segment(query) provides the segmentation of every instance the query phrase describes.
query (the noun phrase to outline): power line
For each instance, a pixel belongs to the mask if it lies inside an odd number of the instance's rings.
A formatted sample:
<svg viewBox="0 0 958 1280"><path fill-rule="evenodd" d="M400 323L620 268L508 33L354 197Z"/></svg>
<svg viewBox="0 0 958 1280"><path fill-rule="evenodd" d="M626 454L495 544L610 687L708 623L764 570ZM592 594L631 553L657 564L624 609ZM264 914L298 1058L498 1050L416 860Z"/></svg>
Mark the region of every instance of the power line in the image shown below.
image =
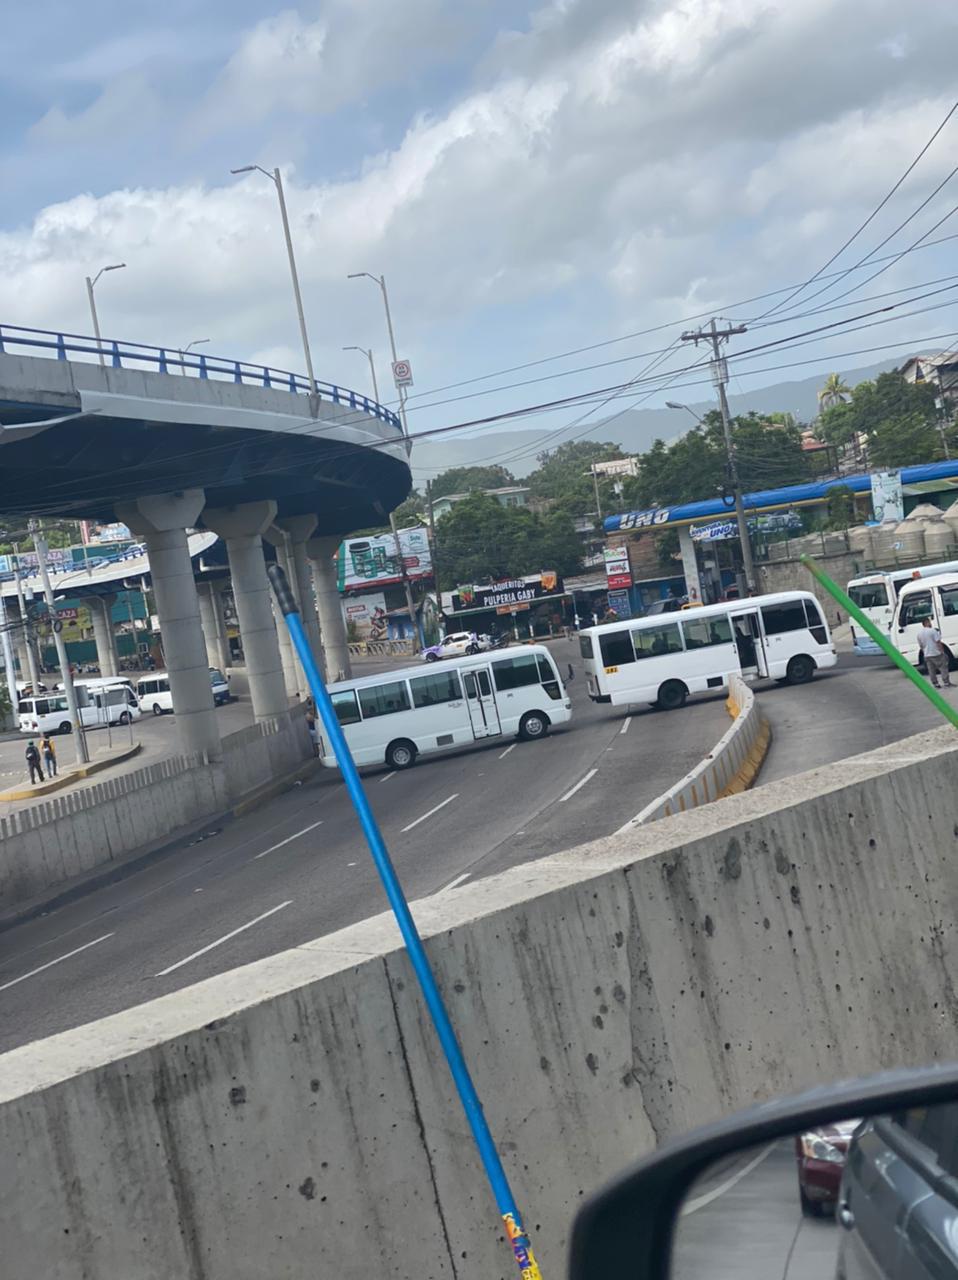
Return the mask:
<svg viewBox="0 0 958 1280"><path fill-rule="evenodd" d="M823 274L859 236L892 198L936 140L958 108L958 101L956 101L931 136L882 200L844 243L807 281L790 293L790 295L755 319L762 319L786 306L789 302ZM892 237L889 237L871 252L876 252ZM897 234L909 219L891 234Z"/></svg>

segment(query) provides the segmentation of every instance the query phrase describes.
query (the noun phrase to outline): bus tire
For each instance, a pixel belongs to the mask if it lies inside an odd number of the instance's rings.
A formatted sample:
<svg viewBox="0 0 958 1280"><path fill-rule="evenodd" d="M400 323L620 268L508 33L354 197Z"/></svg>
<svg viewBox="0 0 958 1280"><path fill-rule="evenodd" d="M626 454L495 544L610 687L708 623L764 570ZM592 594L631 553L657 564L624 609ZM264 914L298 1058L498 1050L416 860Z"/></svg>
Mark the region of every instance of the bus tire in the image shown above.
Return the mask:
<svg viewBox="0 0 958 1280"><path fill-rule="evenodd" d="M532 741L546 737L550 724L549 718L543 712L532 711L524 714L520 721L518 733L519 738L526 741Z"/></svg>
<svg viewBox="0 0 958 1280"><path fill-rule="evenodd" d="M131 715L128 711L124 711L119 717L118 723L122 725L127 725L131 723Z"/></svg>
<svg viewBox="0 0 958 1280"><path fill-rule="evenodd" d="M152 707L152 712L154 716L158 716L162 715L162 708L159 703L155 703Z"/></svg>
<svg viewBox="0 0 958 1280"><path fill-rule="evenodd" d="M786 673L786 680L788 684L795 685L807 683L811 681L815 673L816 667L814 660L809 655L796 655L788 663Z"/></svg>
<svg viewBox="0 0 958 1280"><path fill-rule="evenodd" d="M72 732L72 726L71 722L67 721L61 723L58 727L58 733L68 735Z"/></svg>
<svg viewBox="0 0 958 1280"><path fill-rule="evenodd" d="M392 770L397 771L409 768L415 763L417 755L416 747L411 741L400 739L391 743L386 750L385 761L388 767Z"/></svg>
<svg viewBox="0 0 958 1280"><path fill-rule="evenodd" d="M688 691L685 685L677 680L671 680L664 683L658 691L657 706L665 710L676 710L684 706L688 695Z"/></svg>

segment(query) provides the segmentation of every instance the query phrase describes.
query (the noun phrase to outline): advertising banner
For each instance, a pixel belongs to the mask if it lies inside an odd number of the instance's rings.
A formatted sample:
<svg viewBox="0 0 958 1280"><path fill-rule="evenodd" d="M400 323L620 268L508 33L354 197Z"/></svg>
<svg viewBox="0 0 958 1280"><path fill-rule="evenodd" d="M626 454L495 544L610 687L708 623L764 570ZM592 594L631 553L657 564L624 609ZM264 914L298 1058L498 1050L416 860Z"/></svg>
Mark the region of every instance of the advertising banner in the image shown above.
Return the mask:
<svg viewBox="0 0 958 1280"><path fill-rule="evenodd" d="M632 610L628 590L610 590L608 593L608 607L616 613L618 619L625 619L632 616Z"/></svg>
<svg viewBox="0 0 958 1280"><path fill-rule="evenodd" d="M402 581L401 565L397 556L395 538L391 533L361 538L346 539L341 545L338 554L338 580L340 592L389 584ZM407 577L412 580L431 577L433 572L430 546L426 526L399 530L399 542Z"/></svg>
<svg viewBox="0 0 958 1280"><path fill-rule="evenodd" d="M616 547L606 547L603 552L607 579L607 586L611 589L621 589L630 587L632 583L632 578L627 546L618 546Z"/></svg>
<svg viewBox="0 0 958 1280"><path fill-rule="evenodd" d="M562 581L554 571L544 571L538 575L530 575L525 578L478 586L459 586L452 594L451 601L453 613L485 609L508 610L526 607L542 600L564 594Z"/></svg>
<svg viewBox="0 0 958 1280"><path fill-rule="evenodd" d="M871 494L875 521L880 524L898 523L904 519L904 510L901 474L899 470L873 472L871 479Z"/></svg>
<svg viewBox="0 0 958 1280"><path fill-rule="evenodd" d="M347 624L353 624L357 632L365 638L376 639L384 638L387 630L386 617L386 601L383 593L372 593L365 595L346 596L342 602L343 613Z"/></svg>

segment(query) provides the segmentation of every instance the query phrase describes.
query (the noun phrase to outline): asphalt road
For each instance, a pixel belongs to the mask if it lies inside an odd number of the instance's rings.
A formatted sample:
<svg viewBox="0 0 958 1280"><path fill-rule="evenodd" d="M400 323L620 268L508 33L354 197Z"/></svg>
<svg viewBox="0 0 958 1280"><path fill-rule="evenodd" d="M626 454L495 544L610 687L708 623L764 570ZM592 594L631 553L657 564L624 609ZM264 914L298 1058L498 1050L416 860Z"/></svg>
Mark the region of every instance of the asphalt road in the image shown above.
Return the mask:
<svg viewBox="0 0 958 1280"><path fill-rule="evenodd" d="M308 783L124 879L50 913L0 933L0 1051L88 1021L332 931L386 909L386 903L337 773L323 771L318 781ZM638 707L633 713L589 703L581 672L570 686L575 719L536 744L504 739L478 749L424 762L405 773L368 772L367 789L409 898L425 897L441 888L613 832L692 767L730 724L721 695L671 714ZM553 648L560 663L576 659L573 646L562 641Z"/></svg>
<svg viewBox="0 0 958 1280"><path fill-rule="evenodd" d="M77 1025L336 930L387 908L338 774L324 771L319 778L189 844L123 880L48 914L0 932L0 1051ZM536 744L501 740L481 748L421 763L407 773L368 772L366 785L408 895L412 899L611 833L696 764L729 726L722 697L692 703L677 713L591 705L580 673L570 687L575 707L574 721ZM845 654L837 667L799 688L763 686L758 693L773 728L773 744L759 782L781 778L936 725L937 713L893 667ZM576 660L571 644L554 648L560 663Z"/></svg>
<svg viewBox="0 0 958 1280"><path fill-rule="evenodd" d="M793 1139L788 1139L750 1153L701 1179L692 1189L676 1231L670 1280L824 1280L834 1276L840 1231L832 1214L821 1218L806 1218L801 1214Z"/></svg>

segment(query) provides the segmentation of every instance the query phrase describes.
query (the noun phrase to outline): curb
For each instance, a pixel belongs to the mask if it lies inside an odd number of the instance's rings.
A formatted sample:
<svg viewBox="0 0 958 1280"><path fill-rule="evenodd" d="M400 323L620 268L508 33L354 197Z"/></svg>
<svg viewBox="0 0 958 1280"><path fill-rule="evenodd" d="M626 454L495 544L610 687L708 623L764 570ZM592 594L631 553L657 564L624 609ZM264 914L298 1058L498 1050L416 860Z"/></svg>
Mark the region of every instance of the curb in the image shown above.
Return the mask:
<svg viewBox="0 0 958 1280"><path fill-rule="evenodd" d="M94 760L63 773L44 783L12 788L6 791L0 792L0 802L10 802L41 797L51 794L75 782L96 774L125 761L140 753L142 744L136 743L127 748L120 749L108 759Z"/></svg>
<svg viewBox="0 0 958 1280"><path fill-rule="evenodd" d="M233 818L241 817L293 787L300 784L325 771L318 757L306 762L291 773L266 783L248 794L229 811Z"/></svg>
<svg viewBox="0 0 958 1280"><path fill-rule="evenodd" d="M673 786L646 806L614 834L624 834L641 825L698 807L743 791L752 786L766 756L771 739L771 728L758 706L753 690L737 674L730 677L726 708L734 722L713 749L700 763Z"/></svg>

